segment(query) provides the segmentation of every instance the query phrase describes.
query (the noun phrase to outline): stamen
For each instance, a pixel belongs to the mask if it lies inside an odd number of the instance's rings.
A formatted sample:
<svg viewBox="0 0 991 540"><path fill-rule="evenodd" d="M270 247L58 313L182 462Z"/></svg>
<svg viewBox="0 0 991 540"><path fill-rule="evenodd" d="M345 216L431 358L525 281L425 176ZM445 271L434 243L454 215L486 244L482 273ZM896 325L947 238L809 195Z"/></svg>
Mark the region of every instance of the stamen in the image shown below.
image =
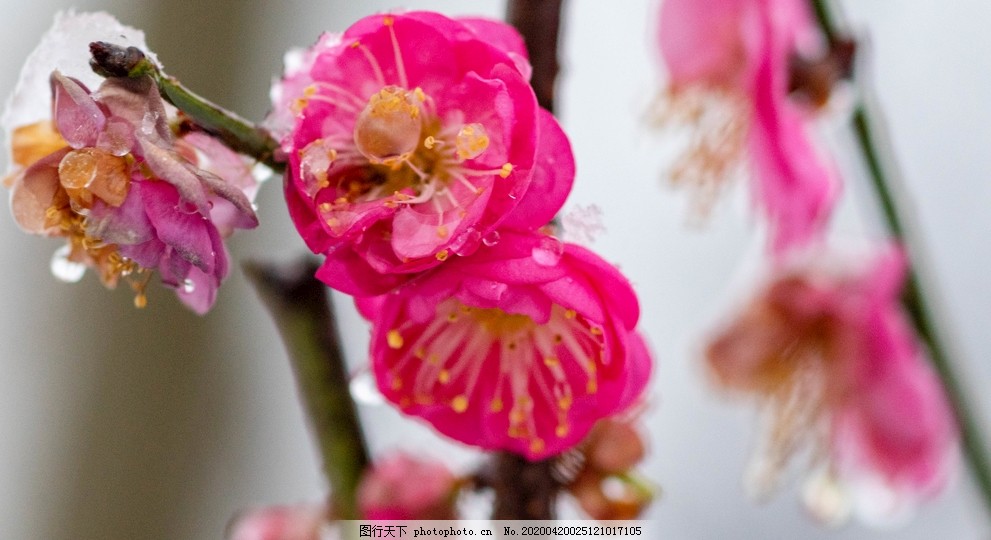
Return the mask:
<svg viewBox="0 0 991 540"><path fill-rule="evenodd" d="M409 84L401 52L395 30L394 25L394 18L390 16L385 16L383 19L383 24L388 27L398 74L401 86L404 88L409 88Z"/></svg>
<svg viewBox="0 0 991 540"><path fill-rule="evenodd" d="M306 98L300 98L295 101L302 101L298 105L301 105L300 111L304 108L308 102L313 101L327 103L352 113L357 113L361 110L359 106L335 99L329 96L325 96L320 94L315 94ZM297 105L294 101L294 106Z"/></svg>
<svg viewBox="0 0 991 540"><path fill-rule="evenodd" d="M355 41L351 46L353 48L358 48L363 54L373 70L377 81L380 85L385 86L386 84L382 69L377 61L365 45L359 41Z"/></svg>
<svg viewBox="0 0 991 540"><path fill-rule="evenodd" d="M455 144L457 151L457 156L460 161L474 158L480 155L488 148L490 141L483 125L479 123L471 123L461 128L458 133L455 139Z"/></svg>

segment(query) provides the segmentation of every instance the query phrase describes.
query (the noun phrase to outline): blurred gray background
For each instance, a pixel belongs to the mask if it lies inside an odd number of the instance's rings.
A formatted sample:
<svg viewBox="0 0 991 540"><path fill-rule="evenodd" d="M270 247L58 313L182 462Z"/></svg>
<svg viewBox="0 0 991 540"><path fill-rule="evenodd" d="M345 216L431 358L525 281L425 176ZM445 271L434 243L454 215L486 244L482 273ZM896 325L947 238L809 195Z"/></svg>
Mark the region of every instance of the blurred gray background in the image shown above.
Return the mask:
<svg viewBox="0 0 991 540"><path fill-rule="evenodd" d="M296 398L291 373L276 332L238 269L226 283L214 311L202 319L181 308L171 292L152 287L147 310L133 310L129 290L105 291L90 274L76 286L59 283L47 270L57 242L22 235L6 211L0 213L0 429L0 539L205 539L222 537L224 526L236 511L255 505L317 500L325 489ZM663 82L652 43L656 6L653 0L571 0L566 19L559 112L577 154L579 174L568 208L598 205L606 230L591 247L621 266L639 290L643 306L642 326L659 359L648 422L652 451L644 470L665 492L650 512L650 534L669 539L790 538L979 539L991 530L964 475L902 528L878 531L855 523L831 532L814 525L804 514L793 486L764 506L747 502L740 478L755 436L753 410L718 397L707 385L697 359L700 339L746 290L764 242L746 207L746 191L738 186L717 207L705 227L688 227L686 196L670 189L660 176L671 153L665 139L647 127L643 112ZM986 357L991 348L991 211L991 94L989 21L991 5L980 0L853 0L842 2L855 25L873 44L871 67L932 263L932 273L969 385L991 412L984 388L991 375ZM38 0L6 3L0 33L0 96L10 93L22 62L58 9L109 10L125 23L142 29L168 71L202 94L255 120L264 117L270 79L280 71L283 50L312 43L322 30L341 30L362 15L399 6L391 2L221 0L208 2ZM234 258L288 260L306 251L284 211L278 178L263 187L258 202L262 228L237 235L229 244ZM375 452L404 445L437 455L452 455L466 468L476 456L440 440L382 405L362 408ZM839 236L877 236L876 211L855 162L844 164L849 183L835 228ZM502 16L503 1L409 1L403 7ZM344 328L354 366L362 364L368 330L350 314ZM850 144L840 129L825 127L824 134L842 146Z"/></svg>

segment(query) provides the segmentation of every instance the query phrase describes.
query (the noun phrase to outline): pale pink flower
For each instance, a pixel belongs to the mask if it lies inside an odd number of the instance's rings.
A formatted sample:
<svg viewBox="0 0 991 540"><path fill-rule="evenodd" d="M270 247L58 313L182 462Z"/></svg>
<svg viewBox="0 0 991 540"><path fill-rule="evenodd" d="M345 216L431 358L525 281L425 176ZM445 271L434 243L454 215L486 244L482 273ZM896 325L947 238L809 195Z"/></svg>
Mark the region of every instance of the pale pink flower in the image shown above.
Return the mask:
<svg viewBox="0 0 991 540"><path fill-rule="evenodd" d="M205 313L214 303L217 288L229 269L223 238L237 228L252 228L258 223L250 202L257 185L245 160L204 133L191 132L177 138L169 124L170 114L150 77L131 79L109 78L93 92L81 81L56 71L50 75L51 103L48 113L25 125L17 122L28 120L26 95L45 90L30 87L39 66L30 63L3 117L12 150L11 170L7 180L11 188L11 209L17 224L28 233L65 238L68 245L58 252L54 268L94 268L104 284L112 288L124 277L136 291L135 304L144 306L144 288L153 271L158 271L164 283L175 288L181 300L198 313ZM61 45L65 34L86 35L117 22L104 13L58 17L53 30L62 37L43 39L43 46ZM89 48L61 52L87 57ZM35 51L31 63L45 56Z"/></svg>
<svg viewBox="0 0 991 540"><path fill-rule="evenodd" d="M691 125L696 132L685 155L675 164L673 172L675 182L695 184L705 205L729 177L734 175L749 156L752 198L768 222L772 250L779 256L792 247L805 245L818 238L828 219L839 189L834 169L821 157L808 132L813 111L789 96L790 63L815 49L817 36L803 0L664 0L660 15L659 38L661 54L668 72L669 89L661 108L662 120Z"/></svg>
<svg viewBox="0 0 991 540"><path fill-rule="evenodd" d="M447 520L456 518L454 506L458 484L455 477L444 464L436 461L417 459L400 451L377 460L365 473L358 488L357 497L360 515L367 520Z"/></svg>
<svg viewBox="0 0 991 540"><path fill-rule="evenodd" d="M582 247L563 243L542 233L503 230L499 243L481 248L472 255L456 259L381 297L357 300L364 315L374 322L371 349L373 367L380 390L405 413L423 418L439 431L459 441L487 449L513 451L534 460L557 454L581 440L597 420L626 408L644 390L652 365L645 344L635 330L639 314L638 300L626 279L613 267Z"/></svg>
<svg viewBox="0 0 991 540"><path fill-rule="evenodd" d="M534 228L547 224L563 201L572 183L573 163L570 147L552 115L538 108L528 81L529 69L521 38L506 24L476 19L453 20L432 12L375 15L361 20L339 36L325 35L309 51L293 53L288 59L286 77L273 89L274 109L268 124L282 139L289 163L285 189L291 216L310 249L328 257L319 277L335 288L351 294L379 294L406 280L408 275L437 265L449 257L470 254L517 206L525 207L512 225Z"/></svg>
<svg viewBox="0 0 991 540"><path fill-rule="evenodd" d="M931 369L899 303L905 264L901 251L891 248L861 267L834 267L806 264L784 269L738 318L722 330L708 346L707 358L716 380L723 388L751 394L766 403L771 418L758 481L771 485L786 461L799 449L811 447L823 462L814 464L853 484L866 479L879 479L889 489L908 498L928 497L942 488L955 460L956 426L940 382Z"/></svg>
<svg viewBox="0 0 991 540"><path fill-rule="evenodd" d="M228 540L318 540L331 538L323 533L328 520L328 508L324 505L298 505L296 506L276 506L260 508L247 511L235 518L228 528L227 535Z"/></svg>

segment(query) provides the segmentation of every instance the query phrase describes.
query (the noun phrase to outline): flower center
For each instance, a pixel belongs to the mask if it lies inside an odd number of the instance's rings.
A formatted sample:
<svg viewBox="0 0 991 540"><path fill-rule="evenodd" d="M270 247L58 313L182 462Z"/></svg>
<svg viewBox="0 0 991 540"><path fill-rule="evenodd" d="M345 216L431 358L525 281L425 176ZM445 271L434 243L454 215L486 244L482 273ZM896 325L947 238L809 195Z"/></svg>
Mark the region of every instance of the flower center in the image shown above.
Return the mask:
<svg viewBox="0 0 991 540"><path fill-rule="evenodd" d="M395 86L387 86L370 98L368 103L358 116L354 130L354 138L356 149L372 163L390 165L407 160L419 145L422 126L420 108L425 96L422 92L410 92Z"/></svg>
<svg viewBox="0 0 991 540"><path fill-rule="evenodd" d="M386 341L389 351L390 388L399 394L396 400L401 407L442 403L463 414L474 402L484 398L487 413L508 415L508 437L526 440L532 452L539 453L544 446L546 435L562 438L569 434L571 425L568 415L576 396L593 395L598 391L598 365L604 361L605 349L602 329L572 310L554 304L548 321L540 324L527 315L508 313L498 308L478 308L467 306L453 298L439 304L436 319L422 327L408 321L386 333ZM480 380L487 387L476 390Z"/></svg>
<svg viewBox="0 0 991 540"><path fill-rule="evenodd" d="M507 162L496 168L474 162L490 148L491 139L483 124L464 119L464 113L448 107L443 119L438 116L435 100L409 81L394 17L386 16L381 21L387 29L395 71L383 69L371 48L357 39L350 44L368 63L381 89L368 98L334 82L316 81L305 90L292 107L299 113L312 102L330 104L334 109L327 114L343 119L352 115L355 120L353 131L342 130L340 124L332 124L322 135L299 150L299 178L304 192L317 203L317 209L330 234L340 237L358 230L355 226L372 203L394 209L400 206L417 206L421 213L437 216L435 228L438 240L446 241L481 194L500 178L508 178L514 166ZM447 254L438 245L435 255L441 260Z"/></svg>

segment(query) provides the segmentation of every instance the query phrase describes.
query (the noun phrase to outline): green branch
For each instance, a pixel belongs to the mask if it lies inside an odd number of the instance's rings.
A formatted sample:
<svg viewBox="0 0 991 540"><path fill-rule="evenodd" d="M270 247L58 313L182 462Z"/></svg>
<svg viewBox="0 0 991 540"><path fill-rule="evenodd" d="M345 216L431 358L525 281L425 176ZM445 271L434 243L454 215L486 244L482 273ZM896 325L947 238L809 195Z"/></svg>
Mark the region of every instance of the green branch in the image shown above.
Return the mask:
<svg viewBox="0 0 991 540"><path fill-rule="evenodd" d="M277 172L284 171L285 164L275 159L279 144L266 130L194 93L185 87L175 78L166 74L139 49L132 47L124 47L104 42L90 43L91 57L90 65L100 75L111 77L133 77L150 76L155 82L163 98L181 111L203 130L217 137L233 150L256 159Z"/></svg>

